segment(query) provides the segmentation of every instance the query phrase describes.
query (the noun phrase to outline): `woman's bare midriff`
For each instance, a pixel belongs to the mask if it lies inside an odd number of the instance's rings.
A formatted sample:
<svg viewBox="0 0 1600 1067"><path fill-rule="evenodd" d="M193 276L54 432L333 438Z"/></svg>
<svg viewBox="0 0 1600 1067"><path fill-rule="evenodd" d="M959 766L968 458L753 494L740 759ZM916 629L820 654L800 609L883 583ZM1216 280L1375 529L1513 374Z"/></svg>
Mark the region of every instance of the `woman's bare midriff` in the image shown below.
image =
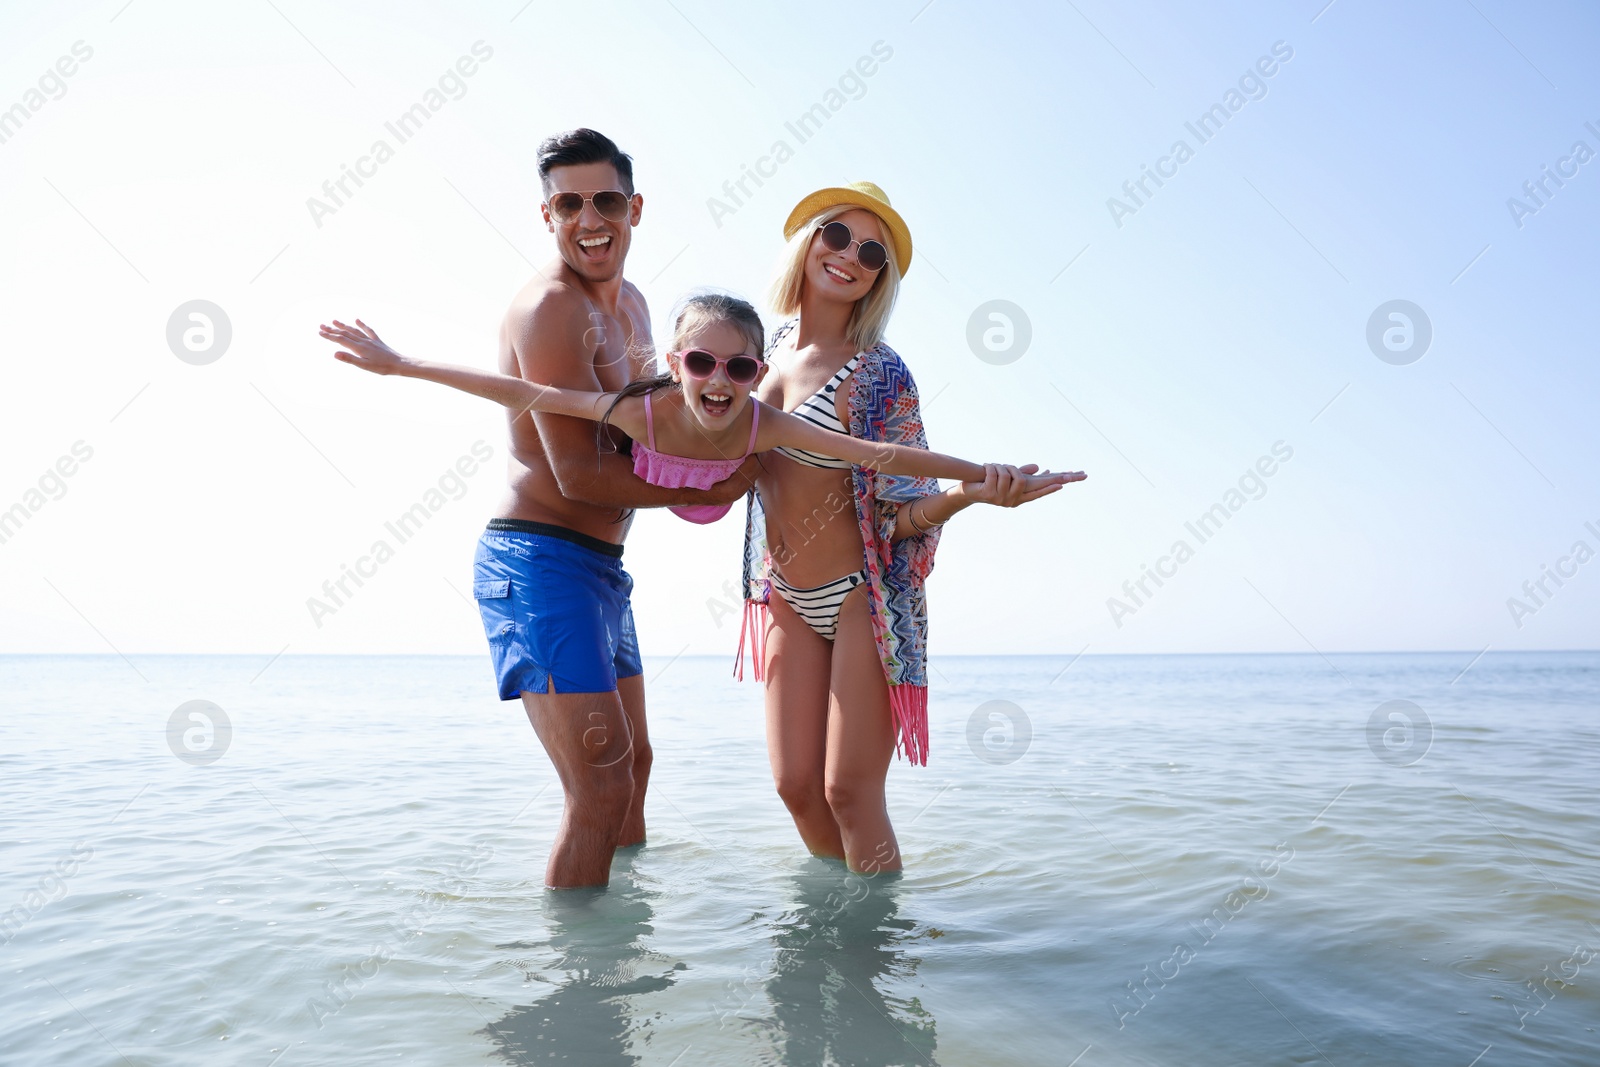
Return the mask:
<svg viewBox="0 0 1600 1067"><path fill-rule="evenodd" d="M776 568L790 584L801 587L814 587L862 569L863 547L850 482L850 470L811 468L772 451L762 456L766 471L757 481L767 522L768 546Z"/></svg>
<svg viewBox="0 0 1600 1067"><path fill-rule="evenodd" d="M850 468L819 468L800 463L772 450L761 455L764 472L756 481L767 523L768 548L775 567L789 584L801 587L815 587L862 569L864 549L854 503ZM843 359L833 364L789 365L786 374L771 372L759 391L761 401L791 411L829 380ZM848 388L838 390L835 412L843 424L849 426ZM781 344L790 360L795 357L792 346Z"/></svg>

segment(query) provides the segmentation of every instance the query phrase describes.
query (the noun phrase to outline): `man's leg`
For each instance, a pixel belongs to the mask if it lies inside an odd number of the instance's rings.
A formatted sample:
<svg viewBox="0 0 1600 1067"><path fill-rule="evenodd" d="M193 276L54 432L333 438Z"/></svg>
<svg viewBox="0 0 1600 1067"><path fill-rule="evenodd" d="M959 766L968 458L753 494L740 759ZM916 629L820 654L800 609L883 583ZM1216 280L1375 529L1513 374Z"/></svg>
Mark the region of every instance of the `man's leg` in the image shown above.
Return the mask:
<svg viewBox="0 0 1600 1067"><path fill-rule="evenodd" d="M612 662L618 693L632 732L631 760L633 784L632 800L618 839L618 847L640 845L645 841L644 805L653 756L646 720L645 695L641 656L629 597L633 587L633 579L618 567L616 589L619 598L609 605L612 613L607 614L607 625L616 638Z"/></svg>
<svg viewBox="0 0 1600 1067"><path fill-rule="evenodd" d="M530 721L556 769L564 791L563 814L547 864L546 884L555 888L608 885L611 860L627 823L634 796L632 726L618 693L557 693L553 690L545 695L527 691L520 693Z"/></svg>
<svg viewBox="0 0 1600 1067"><path fill-rule="evenodd" d="M653 757L650 747L650 730L645 722L645 663L638 653L638 630L634 623L634 606L628 597L634 590L634 579L618 565L614 587L616 598L608 606L606 628L617 637L611 657L611 667L616 673L616 686L628 724L634 728L634 749L630 754L634 768L634 796L616 844L618 848L645 843L645 790L650 784L650 764Z"/></svg>
<svg viewBox="0 0 1600 1067"><path fill-rule="evenodd" d="M635 640L627 645L632 654L619 662L620 635L633 635L626 599L631 586L613 546L507 525L514 520L493 520L481 539L474 567L474 594L484 621L501 699L522 699L528 718L556 769L564 791L563 816L547 866L546 882L552 887L603 886L608 883L610 863L633 800L633 729L618 690L618 676L639 674Z"/></svg>

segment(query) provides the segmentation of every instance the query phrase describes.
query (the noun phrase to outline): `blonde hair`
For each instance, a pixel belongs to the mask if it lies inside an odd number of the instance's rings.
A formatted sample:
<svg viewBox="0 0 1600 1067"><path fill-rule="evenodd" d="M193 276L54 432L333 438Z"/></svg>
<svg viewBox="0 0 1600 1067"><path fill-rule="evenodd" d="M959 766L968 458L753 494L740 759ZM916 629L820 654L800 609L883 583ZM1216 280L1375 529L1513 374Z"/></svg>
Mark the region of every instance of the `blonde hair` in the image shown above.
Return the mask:
<svg viewBox="0 0 1600 1067"><path fill-rule="evenodd" d="M867 295L857 300L846 327L846 338L861 351L870 349L882 340L897 297L900 274L894 242L886 233L887 261ZM776 315L786 318L799 314L805 281L805 263L813 236L819 227L852 210L870 210L847 204L834 206L812 217L788 242L781 259L778 275L771 287L770 302Z"/></svg>

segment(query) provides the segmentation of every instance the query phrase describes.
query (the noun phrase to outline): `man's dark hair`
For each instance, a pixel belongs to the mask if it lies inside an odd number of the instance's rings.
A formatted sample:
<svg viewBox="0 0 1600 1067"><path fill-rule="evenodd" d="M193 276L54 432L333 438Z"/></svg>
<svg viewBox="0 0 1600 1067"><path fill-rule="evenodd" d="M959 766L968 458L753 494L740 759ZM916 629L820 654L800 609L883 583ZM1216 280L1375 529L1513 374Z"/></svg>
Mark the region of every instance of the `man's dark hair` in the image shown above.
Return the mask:
<svg viewBox="0 0 1600 1067"><path fill-rule="evenodd" d="M624 192L631 196L634 192L631 156L621 151L611 139L593 129L577 128L549 137L540 144L538 151L538 170L543 191L549 193L548 175L554 167L602 162L613 164L622 183Z"/></svg>

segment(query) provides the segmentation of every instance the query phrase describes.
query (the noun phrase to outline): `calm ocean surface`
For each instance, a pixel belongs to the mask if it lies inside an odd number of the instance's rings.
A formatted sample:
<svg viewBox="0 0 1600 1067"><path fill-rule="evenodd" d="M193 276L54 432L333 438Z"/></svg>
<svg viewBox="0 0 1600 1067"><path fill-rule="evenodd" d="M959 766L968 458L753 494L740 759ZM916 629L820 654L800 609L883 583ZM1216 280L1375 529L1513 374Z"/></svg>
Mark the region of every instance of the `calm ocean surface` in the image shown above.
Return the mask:
<svg viewBox="0 0 1600 1067"><path fill-rule="evenodd" d="M769 783L757 686L728 679L730 657L646 661L655 762L647 847L618 858L609 891L549 894L541 884L560 794L519 704L495 700L486 657L56 657L0 657L0 910L0 1061L28 1065L582 1064L1329 1065L1600 1065L1600 653L1486 654L1467 654L1156 656L935 659L930 767L893 766L889 798L907 863L901 879L866 882L806 855ZM169 717L188 700L214 701L232 725L207 739L191 719L169 741Z"/></svg>

